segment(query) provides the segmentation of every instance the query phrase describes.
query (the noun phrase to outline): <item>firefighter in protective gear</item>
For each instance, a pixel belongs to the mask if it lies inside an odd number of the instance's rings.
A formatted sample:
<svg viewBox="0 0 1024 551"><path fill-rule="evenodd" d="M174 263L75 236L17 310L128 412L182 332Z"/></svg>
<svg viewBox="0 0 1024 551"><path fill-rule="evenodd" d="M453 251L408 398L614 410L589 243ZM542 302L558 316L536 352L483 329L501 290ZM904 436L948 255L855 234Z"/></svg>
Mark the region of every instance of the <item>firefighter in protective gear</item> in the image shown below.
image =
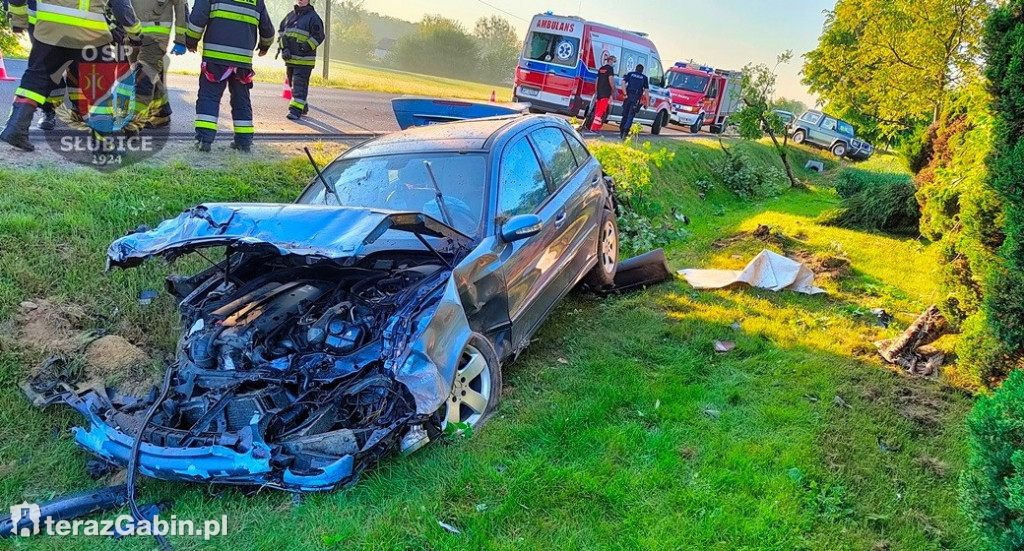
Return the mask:
<svg viewBox="0 0 1024 551"><path fill-rule="evenodd" d="M280 52L286 64L287 77L292 89L292 100L289 105L288 119L297 120L309 111L307 101L309 82L316 60L316 50L325 38L324 25L309 0L297 0L294 8L281 22L279 28L279 44Z"/></svg>
<svg viewBox="0 0 1024 551"><path fill-rule="evenodd" d="M141 26L129 0L37 0L35 25L27 68L16 91L11 115L4 129L0 134L0 139L20 149L34 152L34 147L28 137L29 128L36 108L45 103L49 95L59 84L53 80L53 75L63 75L71 64L82 59L85 48L99 48L109 44L114 40L105 14L108 4L116 23L132 44L141 43Z"/></svg>
<svg viewBox="0 0 1024 551"><path fill-rule="evenodd" d="M77 102L81 99L82 95L77 83L77 63L73 63L41 106L43 117L39 124L39 128L45 131L53 130L56 125L56 109L64 103L64 97L70 93L73 106L77 110ZM34 34L34 29L37 19L36 0L5 0L11 20L11 28L17 35L26 30L31 38Z"/></svg>
<svg viewBox="0 0 1024 551"><path fill-rule="evenodd" d="M252 69L252 56L255 48L261 57L266 55L274 40L274 27L263 0L212 0L196 0L190 16L186 33L186 47L195 52L201 38L203 45L203 57L196 108L195 130L198 150L208 151L216 136L219 107L225 88L229 90L234 132L233 148L246 152L250 150L254 132L250 94L254 73Z"/></svg>
<svg viewBox="0 0 1024 551"><path fill-rule="evenodd" d="M142 46L133 49L130 58L133 64L138 63L143 67L136 81L136 111L148 115L147 127L152 128L166 127L170 124L171 109L166 88L166 72L165 59L172 31L174 35L174 54L179 55L185 53L186 27L188 20L188 8L185 0L132 0L136 13L142 24Z"/></svg>

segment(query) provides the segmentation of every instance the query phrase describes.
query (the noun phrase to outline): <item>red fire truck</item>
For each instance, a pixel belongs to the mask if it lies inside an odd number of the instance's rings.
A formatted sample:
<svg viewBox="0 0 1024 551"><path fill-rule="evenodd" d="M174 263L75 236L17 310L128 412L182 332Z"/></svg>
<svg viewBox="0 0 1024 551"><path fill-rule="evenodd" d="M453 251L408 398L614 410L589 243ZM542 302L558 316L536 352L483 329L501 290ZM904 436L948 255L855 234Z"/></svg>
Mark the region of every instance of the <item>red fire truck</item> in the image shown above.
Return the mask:
<svg viewBox="0 0 1024 551"><path fill-rule="evenodd" d="M516 72L513 101L529 103L531 111L556 113L572 116L589 114L592 101L596 93L597 70L611 56L617 56L615 84L617 89L622 76L634 69L637 64L643 64L650 81L650 104L636 115L635 121L650 128L654 135L670 122L672 114L669 92L663 87L664 74L658 50L645 33L620 29L574 17L559 16L548 13L535 16L531 23ZM617 123L621 118L623 97L616 91L610 105L608 119Z"/></svg>
<svg viewBox="0 0 1024 551"><path fill-rule="evenodd" d="M740 108L740 91L742 80L742 72L718 69L698 64L678 62L665 73L665 85L671 94L673 111L672 123L688 127L694 134L707 125L712 133L720 133L724 128L726 119Z"/></svg>

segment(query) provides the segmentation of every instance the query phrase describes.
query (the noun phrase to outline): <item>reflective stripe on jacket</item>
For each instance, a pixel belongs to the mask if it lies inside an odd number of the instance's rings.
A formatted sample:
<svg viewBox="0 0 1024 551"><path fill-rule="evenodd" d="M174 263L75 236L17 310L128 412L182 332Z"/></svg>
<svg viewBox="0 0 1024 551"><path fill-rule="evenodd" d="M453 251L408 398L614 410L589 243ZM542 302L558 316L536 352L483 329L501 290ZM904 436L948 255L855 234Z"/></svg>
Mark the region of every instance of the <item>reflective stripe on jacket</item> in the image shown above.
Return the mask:
<svg viewBox="0 0 1024 551"><path fill-rule="evenodd" d="M111 43L113 39L105 13L105 7L109 3L115 22L130 35L139 35L142 29L130 0L37 0L36 11L37 19L34 30L34 39L50 45L78 49L91 46L98 47Z"/></svg>
<svg viewBox="0 0 1024 551"><path fill-rule="evenodd" d="M286 65L297 66L314 66L316 59L316 50L325 38L323 22L311 4L303 7L297 6L287 15L282 20L279 26L279 45L282 50L287 50L290 56L285 59Z"/></svg>
<svg viewBox="0 0 1024 551"><path fill-rule="evenodd" d="M142 34L167 46L173 29L175 43L184 45L186 36L186 26L188 22L188 8L186 0L132 0L138 17L142 20Z"/></svg>
<svg viewBox="0 0 1024 551"><path fill-rule="evenodd" d="M204 61L236 67L251 68L253 49L268 50L273 43L274 35L273 25L263 0L196 0L189 18L186 34L186 46L196 47L202 38Z"/></svg>

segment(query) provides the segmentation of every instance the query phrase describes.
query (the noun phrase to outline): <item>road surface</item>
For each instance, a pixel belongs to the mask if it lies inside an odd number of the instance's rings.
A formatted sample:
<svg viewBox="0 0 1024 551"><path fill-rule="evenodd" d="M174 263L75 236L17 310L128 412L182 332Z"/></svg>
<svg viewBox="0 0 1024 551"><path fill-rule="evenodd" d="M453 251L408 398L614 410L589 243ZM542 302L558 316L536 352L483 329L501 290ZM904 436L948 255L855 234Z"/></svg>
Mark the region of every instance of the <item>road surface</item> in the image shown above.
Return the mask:
<svg viewBox="0 0 1024 551"><path fill-rule="evenodd" d="M272 135L278 137L287 134L298 140L306 136L314 140L319 135L332 138L342 134L362 135L392 132L399 129L391 108L390 100L397 96L393 94L347 90L323 87L310 87L308 99L310 110L308 116L297 122L286 119L288 100L282 98L283 84L255 82L251 94L256 137ZM190 139L193 129L198 76L171 74L168 77L170 102L173 109L171 135L180 139ZM225 92L220 111L219 130L227 138L232 132L229 101L229 94ZM0 104L9 106L19 82L0 82ZM25 69L26 61L8 59L6 65L9 75L19 78ZM694 135L672 128L665 128L661 134L666 137L689 137ZM614 135L618 127L608 126L615 131L606 131L602 134ZM43 132L33 127L32 134L38 136ZM0 113L7 114L9 110L0 106Z"/></svg>

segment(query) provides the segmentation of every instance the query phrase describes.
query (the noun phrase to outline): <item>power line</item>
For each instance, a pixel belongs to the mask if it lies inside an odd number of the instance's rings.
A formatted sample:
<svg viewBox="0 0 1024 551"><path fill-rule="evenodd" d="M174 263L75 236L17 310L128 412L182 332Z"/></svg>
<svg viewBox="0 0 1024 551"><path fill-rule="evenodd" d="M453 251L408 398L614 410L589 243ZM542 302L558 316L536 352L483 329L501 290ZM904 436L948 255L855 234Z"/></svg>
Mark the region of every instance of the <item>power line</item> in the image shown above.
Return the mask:
<svg viewBox="0 0 1024 551"><path fill-rule="evenodd" d="M478 2L504 14L529 24L530 20L521 17L496 6L487 2L483 0L478 0Z"/></svg>

